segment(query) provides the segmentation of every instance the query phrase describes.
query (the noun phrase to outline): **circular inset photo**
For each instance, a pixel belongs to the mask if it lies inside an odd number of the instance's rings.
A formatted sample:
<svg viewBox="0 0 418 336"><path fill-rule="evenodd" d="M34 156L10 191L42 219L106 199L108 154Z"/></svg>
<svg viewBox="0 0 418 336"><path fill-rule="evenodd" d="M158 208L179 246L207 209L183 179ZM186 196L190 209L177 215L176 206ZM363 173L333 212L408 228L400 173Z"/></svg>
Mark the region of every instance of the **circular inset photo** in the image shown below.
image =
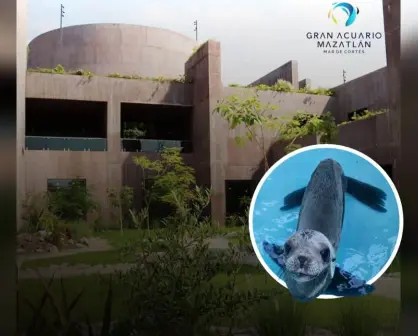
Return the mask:
<svg viewBox="0 0 418 336"><path fill-rule="evenodd" d="M335 298L349 296L366 295L374 291L373 283L384 274L394 259L400 246L403 229L403 215L401 202L394 184L382 167L362 153L347 147L336 145L314 145L297 150L287 155L274 164L263 177L257 187L252 199L249 215L249 227L253 248L260 262L266 270L275 280L288 289L294 298L301 301L308 301L318 298Z"/></svg>

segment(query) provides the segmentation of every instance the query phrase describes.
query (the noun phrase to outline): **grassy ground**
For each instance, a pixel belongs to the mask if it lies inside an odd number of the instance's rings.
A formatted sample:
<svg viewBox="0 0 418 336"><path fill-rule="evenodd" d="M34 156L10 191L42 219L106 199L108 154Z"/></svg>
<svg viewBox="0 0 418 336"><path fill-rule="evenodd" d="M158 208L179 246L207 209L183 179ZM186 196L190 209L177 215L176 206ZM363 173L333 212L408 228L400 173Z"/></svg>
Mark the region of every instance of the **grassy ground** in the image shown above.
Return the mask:
<svg viewBox="0 0 418 336"><path fill-rule="evenodd" d="M44 267L48 267L52 265L60 265L64 264L73 265L80 264L95 265L104 264L108 265L115 264L122 262L129 262L134 261L134 257L129 258L125 256L121 258L120 253L117 249L132 241L143 239L145 232L142 230L125 230L122 235L120 231L114 230L112 231L106 231L95 234L96 237L106 239L116 250L106 251L99 251L85 252L64 256L57 256L50 258L29 260L22 263L21 269L34 269ZM220 233L226 233L236 231L236 228L221 228L217 231ZM161 251L165 249L160 246L156 246L154 251ZM158 234L158 230L152 230L151 232L156 235Z"/></svg>
<svg viewBox="0 0 418 336"><path fill-rule="evenodd" d="M122 260L118 250L110 251L85 252L67 256L59 256L51 258L34 260L29 260L23 263L21 267L23 269L33 269L55 265L67 264L69 265L82 264L93 265L106 264L110 265L122 262L130 262L135 260L125 256ZM116 249L117 249L132 240L142 239L144 235L144 230L125 230L122 236L120 231L115 230L113 231L107 231L96 234L96 236L105 239ZM400 258L398 254L389 268L386 273L396 273L400 272ZM219 228L218 233L226 233L239 230L239 228ZM232 237L228 240L234 244L238 244L238 238ZM156 246L155 251L160 251L162 250L161 246ZM157 234L157 231L152 231L156 234Z"/></svg>
<svg viewBox="0 0 418 336"><path fill-rule="evenodd" d="M306 310L305 315L307 319L307 323L312 326L327 329L335 327L338 315L343 307L351 302L356 304L367 304L372 308L375 316L383 326L394 326L399 309L399 302L392 300L375 296L369 296L367 297L351 298L331 300L316 300L312 302L300 305ZM100 280L104 277L94 276L81 276L63 280L68 300L75 297L80 290L85 289L84 294L75 309L73 316L78 319L84 319L87 314L93 322L101 320L107 288L106 283ZM43 289L42 284L37 280L30 279L19 281L19 326L27 326L31 317L31 312L27 305L23 302L25 298L36 304L40 301ZM260 274L254 267L246 266L241 271L243 274L238 275L238 289L244 291L250 288L256 288L260 290L278 287L276 282L266 274ZM125 309L124 300L128 297L126 288L116 284L114 288L114 294L113 319L117 319L127 314ZM60 286L59 280L54 280L52 287L52 291L58 299L61 297ZM225 274L220 274L214 279L214 283L218 286L224 286L225 282L227 278ZM281 295L288 295L286 291Z"/></svg>
<svg viewBox="0 0 418 336"><path fill-rule="evenodd" d="M130 241L130 240L134 240L143 238L146 233L150 233L156 236L164 229L153 229L149 231L134 229L127 229L121 235L121 232L117 230L112 230L96 233L95 236L105 239L114 247L118 247ZM238 227L221 227L217 228L214 228L214 234L218 233L221 234L225 234L231 232L238 231L241 229Z"/></svg>

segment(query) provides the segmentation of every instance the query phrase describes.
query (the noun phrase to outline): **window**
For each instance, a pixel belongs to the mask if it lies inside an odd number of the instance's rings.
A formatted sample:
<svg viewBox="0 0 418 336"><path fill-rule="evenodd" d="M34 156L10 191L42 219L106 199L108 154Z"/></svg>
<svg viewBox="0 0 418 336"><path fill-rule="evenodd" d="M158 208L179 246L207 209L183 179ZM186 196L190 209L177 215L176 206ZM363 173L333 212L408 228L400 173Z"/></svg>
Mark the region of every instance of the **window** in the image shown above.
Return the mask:
<svg viewBox="0 0 418 336"><path fill-rule="evenodd" d="M189 106L165 105L153 104L121 103L121 128L122 146L121 150L129 152L159 152L164 148L182 148L182 153L190 153L192 150L191 138L192 140L192 122L193 108Z"/></svg>
<svg viewBox="0 0 418 336"><path fill-rule="evenodd" d="M59 189L64 188L69 188L72 186L77 184L86 187L86 180L84 179L48 179L47 182L47 189L49 192L53 192Z"/></svg>
<svg viewBox="0 0 418 336"><path fill-rule="evenodd" d="M255 190L256 185L256 181L252 180L226 180L225 183L226 209L227 216L236 215L244 215L246 208L249 204Z"/></svg>

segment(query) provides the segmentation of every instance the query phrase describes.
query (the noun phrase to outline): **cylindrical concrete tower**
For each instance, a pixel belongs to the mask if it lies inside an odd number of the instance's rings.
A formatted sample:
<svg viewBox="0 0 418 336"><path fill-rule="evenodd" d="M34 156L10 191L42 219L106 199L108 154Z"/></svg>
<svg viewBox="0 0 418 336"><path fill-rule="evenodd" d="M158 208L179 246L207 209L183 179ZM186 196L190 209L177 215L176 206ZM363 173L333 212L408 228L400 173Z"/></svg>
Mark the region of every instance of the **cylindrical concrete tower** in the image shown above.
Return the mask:
<svg viewBox="0 0 418 336"><path fill-rule="evenodd" d="M90 24L64 27L61 36L60 28L37 36L29 45L30 50L28 64L28 68L53 68L60 64L67 69L81 69L92 72L98 75L107 75L111 73L119 73L123 75L137 75L143 77L176 77L184 73L184 64L193 52L193 49L197 46L197 42L192 39L177 33L164 29L124 24Z"/></svg>

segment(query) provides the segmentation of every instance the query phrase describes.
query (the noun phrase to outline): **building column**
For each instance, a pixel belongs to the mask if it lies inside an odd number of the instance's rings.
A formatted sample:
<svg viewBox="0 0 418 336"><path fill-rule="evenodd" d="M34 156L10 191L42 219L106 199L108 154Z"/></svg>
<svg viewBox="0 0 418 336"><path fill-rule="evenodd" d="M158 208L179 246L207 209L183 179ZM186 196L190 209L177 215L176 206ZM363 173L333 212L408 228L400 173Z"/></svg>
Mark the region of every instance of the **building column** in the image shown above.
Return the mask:
<svg viewBox="0 0 418 336"><path fill-rule="evenodd" d="M391 151L393 151L394 162L393 163L393 180L397 188L401 187L399 181L400 149L400 70L399 66L400 60L400 0L384 0L383 5L386 52L388 77L389 103L389 115L391 143Z"/></svg>
<svg viewBox="0 0 418 336"><path fill-rule="evenodd" d="M121 139L121 102L112 98L107 103L107 167L103 168L107 170L107 185L102 189L105 194L102 198L102 203L105 205L102 211L106 222L111 220L110 203L105 189L119 189L122 185L122 170Z"/></svg>
<svg viewBox="0 0 418 336"><path fill-rule="evenodd" d="M196 53L192 55L185 65L185 69L186 79L193 81L193 141L196 175L197 181L200 185L209 186L210 184L212 194L211 201L211 215L213 220L219 225L224 225L226 208L225 195L225 169L227 149L225 141L219 141L222 137L216 136L226 125L217 114L212 114L217 105L222 93L220 43L215 41L209 40L198 49Z"/></svg>
<svg viewBox="0 0 418 336"><path fill-rule="evenodd" d="M16 207L17 230L23 225L22 214L22 202L26 199L25 158L25 116L26 82L27 60L27 38L26 33L27 1L23 0L17 0L17 17L16 26L20 28L16 29L17 35L17 60L16 58L17 65L17 76L16 80L17 88L16 115L16 184L16 194L17 198Z"/></svg>

